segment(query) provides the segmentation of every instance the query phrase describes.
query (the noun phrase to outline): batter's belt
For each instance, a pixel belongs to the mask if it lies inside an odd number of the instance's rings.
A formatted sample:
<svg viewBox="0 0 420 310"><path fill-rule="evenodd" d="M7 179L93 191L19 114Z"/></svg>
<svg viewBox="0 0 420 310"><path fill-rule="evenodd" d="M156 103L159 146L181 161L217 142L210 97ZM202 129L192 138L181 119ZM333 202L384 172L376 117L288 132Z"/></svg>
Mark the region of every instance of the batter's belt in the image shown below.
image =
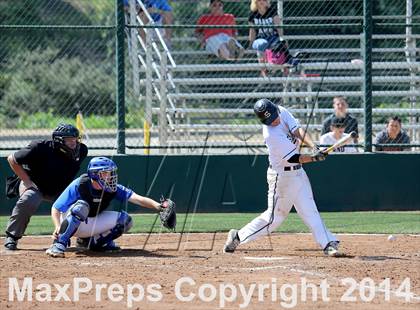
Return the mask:
<svg viewBox="0 0 420 310"><path fill-rule="evenodd" d="M289 166L283 167L283 170L286 171L291 171L298 170L302 168L302 166L303 165L299 164L294 166ZM269 168L273 169L272 168L272 165L270 163Z"/></svg>

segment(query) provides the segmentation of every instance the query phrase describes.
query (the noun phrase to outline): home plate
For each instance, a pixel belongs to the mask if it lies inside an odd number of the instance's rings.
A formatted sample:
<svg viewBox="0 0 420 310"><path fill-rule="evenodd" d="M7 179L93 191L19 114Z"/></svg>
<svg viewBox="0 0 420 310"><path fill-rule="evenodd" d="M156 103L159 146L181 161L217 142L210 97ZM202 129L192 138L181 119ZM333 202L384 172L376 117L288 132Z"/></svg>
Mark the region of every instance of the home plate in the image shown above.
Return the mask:
<svg viewBox="0 0 420 310"><path fill-rule="evenodd" d="M290 259L290 257L243 257L243 259L253 261L272 261L285 260Z"/></svg>

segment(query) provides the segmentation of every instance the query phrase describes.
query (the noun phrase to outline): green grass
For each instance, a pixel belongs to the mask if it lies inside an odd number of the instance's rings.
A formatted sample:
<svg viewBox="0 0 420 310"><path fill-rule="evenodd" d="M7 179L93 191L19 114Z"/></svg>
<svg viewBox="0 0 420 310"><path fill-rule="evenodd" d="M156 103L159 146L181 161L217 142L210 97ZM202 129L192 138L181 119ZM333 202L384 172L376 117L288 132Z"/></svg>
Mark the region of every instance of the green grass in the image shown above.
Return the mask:
<svg viewBox="0 0 420 310"><path fill-rule="evenodd" d="M420 212L330 212L321 214L328 228L335 233L373 233L400 234L405 233L416 234L420 234ZM227 231L232 228L240 228L258 215L253 213L207 213L203 214L189 215L184 225L185 218L185 214L178 214L177 232L181 232L184 227L184 232L204 232ZM134 221L134 225L130 233L148 232L153 228L154 233L160 231L160 227L159 220L153 225L157 215L147 214L133 214ZM33 216L26 232L27 235L49 235L52 231L52 224L50 216ZM308 232L308 230L296 213L291 213L284 223L280 227L277 231L284 232ZM8 217L1 215L0 220L1 235L4 235L4 231L7 223Z"/></svg>

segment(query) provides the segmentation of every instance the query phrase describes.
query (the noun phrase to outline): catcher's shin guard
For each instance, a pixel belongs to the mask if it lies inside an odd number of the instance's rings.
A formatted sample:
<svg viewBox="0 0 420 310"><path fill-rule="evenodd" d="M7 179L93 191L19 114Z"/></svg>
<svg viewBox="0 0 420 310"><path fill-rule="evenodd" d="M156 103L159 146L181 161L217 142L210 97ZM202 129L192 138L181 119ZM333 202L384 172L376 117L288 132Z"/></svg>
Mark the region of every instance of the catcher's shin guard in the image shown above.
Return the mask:
<svg viewBox="0 0 420 310"><path fill-rule="evenodd" d="M87 219L89 212L90 207L88 203L82 200L79 200L70 208L70 212L61 224L59 235L57 241L66 247L69 243L70 239L74 234L77 230L81 222L83 222Z"/></svg>
<svg viewBox="0 0 420 310"><path fill-rule="evenodd" d="M121 211L119 214L116 225L111 229L105 232L92 237L89 246L89 248L94 250L102 247L106 245L119 237L124 233L128 232L132 225L132 219L130 215L124 211Z"/></svg>

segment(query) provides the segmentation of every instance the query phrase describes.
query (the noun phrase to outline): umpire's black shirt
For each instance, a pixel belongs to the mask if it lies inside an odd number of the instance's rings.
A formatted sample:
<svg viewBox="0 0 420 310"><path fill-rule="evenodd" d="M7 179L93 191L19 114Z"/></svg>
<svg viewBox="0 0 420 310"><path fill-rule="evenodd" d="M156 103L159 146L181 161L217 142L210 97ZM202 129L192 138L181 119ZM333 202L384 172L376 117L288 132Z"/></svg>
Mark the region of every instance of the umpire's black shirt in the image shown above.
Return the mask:
<svg viewBox="0 0 420 310"><path fill-rule="evenodd" d="M14 153L14 157L17 163L22 166L36 185L43 195L54 197L58 196L71 182L75 177L80 168L82 161L86 158L88 151L87 146L81 142L80 147L79 158L73 160L53 147L53 140L43 140L41 141L33 141L26 147Z"/></svg>

